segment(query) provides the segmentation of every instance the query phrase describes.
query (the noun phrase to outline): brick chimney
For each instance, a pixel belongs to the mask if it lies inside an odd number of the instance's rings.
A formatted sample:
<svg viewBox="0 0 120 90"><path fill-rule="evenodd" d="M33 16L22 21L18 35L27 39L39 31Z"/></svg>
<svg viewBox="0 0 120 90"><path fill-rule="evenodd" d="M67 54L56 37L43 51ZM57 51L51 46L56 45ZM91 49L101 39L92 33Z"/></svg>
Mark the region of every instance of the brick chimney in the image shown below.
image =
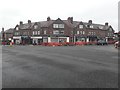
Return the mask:
<svg viewBox="0 0 120 90"><path fill-rule="evenodd" d="M2 32L4 32L4 28L2 28Z"/></svg>
<svg viewBox="0 0 120 90"><path fill-rule="evenodd" d="M89 20L88 23L91 24L92 24L92 20Z"/></svg>
<svg viewBox="0 0 120 90"><path fill-rule="evenodd" d="M50 21L52 19L49 17L47 17L47 21Z"/></svg>
<svg viewBox="0 0 120 90"><path fill-rule="evenodd" d="M68 19L67 20L72 23L73 23L73 17L68 17Z"/></svg>
<svg viewBox="0 0 120 90"><path fill-rule="evenodd" d="M31 24L31 20L28 20L28 24Z"/></svg>
<svg viewBox="0 0 120 90"><path fill-rule="evenodd" d="M20 25L23 25L23 23L24 22L20 21Z"/></svg>
<svg viewBox="0 0 120 90"><path fill-rule="evenodd" d="M105 26L108 26L108 22L107 23L106 21Z"/></svg>

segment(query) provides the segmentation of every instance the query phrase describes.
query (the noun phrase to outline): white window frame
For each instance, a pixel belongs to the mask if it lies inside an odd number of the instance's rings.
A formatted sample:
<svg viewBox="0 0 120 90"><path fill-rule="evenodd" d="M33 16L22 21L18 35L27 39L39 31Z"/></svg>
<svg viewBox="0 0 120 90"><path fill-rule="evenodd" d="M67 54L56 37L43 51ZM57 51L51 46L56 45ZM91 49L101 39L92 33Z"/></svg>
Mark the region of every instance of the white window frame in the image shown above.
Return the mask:
<svg viewBox="0 0 120 90"><path fill-rule="evenodd" d="M60 34L64 34L64 30L62 30L58 33Z"/></svg>
<svg viewBox="0 0 120 90"><path fill-rule="evenodd" d="M34 29L37 29L38 27L38 25L36 25L35 24Z"/></svg>
<svg viewBox="0 0 120 90"><path fill-rule="evenodd" d="M83 36L85 33L85 31L83 31Z"/></svg>
<svg viewBox="0 0 120 90"><path fill-rule="evenodd" d="M80 34L80 31L77 31L77 34Z"/></svg>
<svg viewBox="0 0 120 90"><path fill-rule="evenodd" d="M64 28L64 24L58 24L58 28Z"/></svg>
<svg viewBox="0 0 120 90"><path fill-rule="evenodd" d="M82 29L83 27L83 25L79 25L79 28Z"/></svg>
<svg viewBox="0 0 120 90"><path fill-rule="evenodd" d="M35 31L35 35L39 34L37 33L39 32Z"/></svg>
<svg viewBox="0 0 120 90"><path fill-rule="evenodd" d="M80 34L82 34L82 31L80 31Z"/></svg>
<svg viewBox="0 0 120 90"><path fill-rule="evenodd" d="M35 32L33 30L32 34L35 35Z"/></svg>
<svg viewBox="0 0 120 90"><path fill-rule="evenodd" d="M90 25L90 28L94 28L93 25Z"/></svg>
<svg viewBox="0 0 120 90"><path fill-rule="evenodd" d="M38 35L40 35L40 31L38 31Z"/></svg>
<svg viewBox="0 0 120 90"><path fill-rule="evenodd" d="M103 29L103 26L99 26L99 29Z"/></svg>
<svg viewBox="0 0 120 90"><path fill-rule="evenodd" d="M58 28L58 24L53 24L53 28Z"/></svg>
<svg viewBox="0 0 120 90"><path fill-rule="evenodd" d="M44 34L47 34L47 32L48 31L44 30Z"/></svg>
<svg viewBox="0 0 120 90"><path fill-rule="evenodd" d="M53 28L64 28L64 24L53 24Z"/></svg>
<svg viewBox="0 0 120 90"><path fill-rule="evenodd" d="M59 30L53 30L53 34L58 35L59 34Z"/></svg>

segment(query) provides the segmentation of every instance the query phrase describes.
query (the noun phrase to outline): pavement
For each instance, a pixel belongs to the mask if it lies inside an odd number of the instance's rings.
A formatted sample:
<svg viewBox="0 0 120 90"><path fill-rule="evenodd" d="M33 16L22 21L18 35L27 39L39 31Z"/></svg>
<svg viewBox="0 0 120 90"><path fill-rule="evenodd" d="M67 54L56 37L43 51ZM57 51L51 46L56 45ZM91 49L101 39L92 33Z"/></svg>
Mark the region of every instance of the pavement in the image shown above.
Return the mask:
<svg viewBox="0 0 120 90"><path fill-rule="evenodd" d="M113 47L115 46L111 45L107 45L109 46L64 46L56 47L36 46L11 46L13 47L7 46L2 46L2 87L5 88L118 88L118 50Z"/></svg>

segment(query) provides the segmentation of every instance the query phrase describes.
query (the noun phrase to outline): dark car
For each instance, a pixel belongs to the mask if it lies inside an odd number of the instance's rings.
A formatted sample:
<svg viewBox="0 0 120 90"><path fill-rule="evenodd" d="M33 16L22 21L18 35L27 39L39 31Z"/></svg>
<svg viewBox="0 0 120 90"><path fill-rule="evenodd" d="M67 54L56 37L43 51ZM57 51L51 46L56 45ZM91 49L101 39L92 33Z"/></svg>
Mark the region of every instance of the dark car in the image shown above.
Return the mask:
<svg viewBox="0 0 120 90"><path fill-rule="evenodd" d="M97 43L97 45L108 45L108 43L104 40L98 40Z"/></svg>

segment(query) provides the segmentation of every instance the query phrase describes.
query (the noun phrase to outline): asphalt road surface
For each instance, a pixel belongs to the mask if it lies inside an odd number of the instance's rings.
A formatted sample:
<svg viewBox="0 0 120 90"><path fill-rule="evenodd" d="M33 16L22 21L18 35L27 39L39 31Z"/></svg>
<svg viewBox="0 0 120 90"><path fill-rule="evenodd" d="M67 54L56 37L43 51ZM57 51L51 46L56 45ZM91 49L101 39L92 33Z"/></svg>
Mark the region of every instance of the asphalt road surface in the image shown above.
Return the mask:
<svg viewBox="0 0 120 90"><path fill-rule="evenodd" d="M5 88L118 88L118 50L116 49L111 45L109 46L70 46L54 47L34 46L11 46L13 47L7 46L3 46L2 49L2 87Z"/></svg>

